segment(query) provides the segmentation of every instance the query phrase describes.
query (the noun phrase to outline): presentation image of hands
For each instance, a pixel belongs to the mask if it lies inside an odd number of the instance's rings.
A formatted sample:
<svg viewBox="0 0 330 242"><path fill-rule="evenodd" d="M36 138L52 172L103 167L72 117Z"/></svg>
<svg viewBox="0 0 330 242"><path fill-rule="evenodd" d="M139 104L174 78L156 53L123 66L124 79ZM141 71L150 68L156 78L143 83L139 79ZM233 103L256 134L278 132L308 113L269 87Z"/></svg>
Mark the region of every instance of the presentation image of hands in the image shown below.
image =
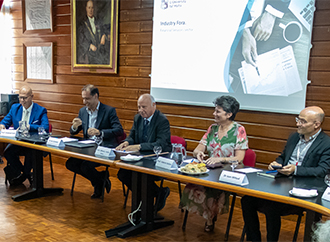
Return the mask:
<svg viewBox="0 0 330 242"><path fill-rule="evenodd" d="M250 11L245 11L241 21L242 25L240 26L234 41L234 44L238 43L234 54L230 64L230 79L228 87L233 92L242 91L246 94L256 94L280 96L287 96L303 90L303 84L306 84L307 68L307 63L310 49L311 25L313 14L315 9L313 0L293 0L289 1L275 0L255 0L252 5Z"/></svg>

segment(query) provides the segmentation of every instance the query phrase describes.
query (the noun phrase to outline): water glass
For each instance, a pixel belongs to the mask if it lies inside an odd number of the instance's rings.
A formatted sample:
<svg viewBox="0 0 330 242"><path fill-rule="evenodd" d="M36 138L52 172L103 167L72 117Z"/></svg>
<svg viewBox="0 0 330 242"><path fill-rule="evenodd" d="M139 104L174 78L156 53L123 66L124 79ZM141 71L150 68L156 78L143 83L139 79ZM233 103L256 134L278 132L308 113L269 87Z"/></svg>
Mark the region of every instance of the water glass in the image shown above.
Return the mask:
<svg viewBox="0 0 330 242"><path fill-rule="evenodd" d="M157 160L159 156L159 155L162 151L162 147L160 146L154 146L153 149L154 152L157 156Z"/></svg>
<svg viewBox="0 0 330 242"><path fill-rule="evenodd" d="M40 126L39 128L38 126L38 135L40 139L44 139L44 136L47 134L44 127Z"/></svg>
<svg viewBox="0 0 330 242"><path fill-rule="evenodd" d="M98 146L102 144L103 140L103 137L101 136L94 136L93 139Z"/></svg>
<svg viewBox="0 0 330 242"><path fill-rule="evenodd" d="M330 186L330 174L327 174L324 179L324 182L328 185L326 186Z"/></svg>
<svg viewBox="0 0 330 242"><path fill-rule="evenodd" d="M27 122L25 121L19 121L19 128L18 130L19 134L25 137L28 137L29 135L29 131L27 127Z"/></svg>
<svg viewBox="0 0 330 242"><path fill-rule="evenodd" d="M232 161L231 162L231 166L233 172L238 165L238 161L236 160Z"/></svg>

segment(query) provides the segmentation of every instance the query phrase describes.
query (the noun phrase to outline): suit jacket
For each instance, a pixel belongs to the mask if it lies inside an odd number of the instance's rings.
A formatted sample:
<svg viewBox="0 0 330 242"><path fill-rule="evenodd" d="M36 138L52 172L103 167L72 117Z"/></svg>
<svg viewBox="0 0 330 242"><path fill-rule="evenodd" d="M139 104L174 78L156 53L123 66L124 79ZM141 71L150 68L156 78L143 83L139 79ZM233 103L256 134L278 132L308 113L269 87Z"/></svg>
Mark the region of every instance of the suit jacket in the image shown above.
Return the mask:
<svg viewBox="0 0 330 242"><path fill-rule="evenodd" d="M113 145L118 145L117 137L123 135L123 130L115 109L113 107L100 103L97 119L95 124L95 128L103 132L103 139ZM77 131L72 130L72 125L70 129L70 133L74 135L79 133L83 129L83 134L85 138L89 138L87 133L89 125L89 116L87 112L86 107L82 107L79 112L79 117L82 121L82 125L78 127Z"/></svg>
<svg viewBox="0 0 330 242"><path fill-rule="evenodd" d="M92 28L89 20L87 16L80 24L78 31L78 59L77 64L109 64L109 53L107 53L107 48L103 45L100 44L101 38L106 32L104 27L101 21L94 17L96 31L95 34L92 32ZM90 51L90 43L97 47L97 51ZM109 41L105 43L110 45Z"/></svg>
<svg viewBox="0 0 330 242"><path fill-rule="evenodd" d="M130 145L137 144L141 144L141 151L148 151L153 150L153 146L162 146L162 151L167 152L172 152L171 140L170 125L168 120L165 115L158 110L156 110L149 124L148 132L147 137L148 137L148 141L144 143L141 143L142 138L143 134L143 126L144 120L140 114L137 114L134 118L134 122L131 130L129 135L125 141L128 141Z"/></svg>
<svg viewBox="0 0 330 242"><path fill-rule="evenodd" d="M308 150L302 162L301 166L297 166L296 176L313 176L324 177L330 168L330 137L321 131L314 141L310 148ZM287 143L282 153L276 160L279 163L283 165L287 165L292 154L300 138L298 133L294 133L288 138Z"/></svg>
<svg viewBox="0 0 330 242"><path fill-rule="evenodd" d="M30 127L30 131L34 132L38 132L38 127L43 126L48 133L49 129L49 123L47 115L47 110L43 107L37 104L38 103L33 103L32 111L31 111L29 123ZM0 123L4 125L8 129L12 124L15 130L19 127L19 123L22 119L23 110L23 106L20 104L13 104L9 112Z"/></svg>

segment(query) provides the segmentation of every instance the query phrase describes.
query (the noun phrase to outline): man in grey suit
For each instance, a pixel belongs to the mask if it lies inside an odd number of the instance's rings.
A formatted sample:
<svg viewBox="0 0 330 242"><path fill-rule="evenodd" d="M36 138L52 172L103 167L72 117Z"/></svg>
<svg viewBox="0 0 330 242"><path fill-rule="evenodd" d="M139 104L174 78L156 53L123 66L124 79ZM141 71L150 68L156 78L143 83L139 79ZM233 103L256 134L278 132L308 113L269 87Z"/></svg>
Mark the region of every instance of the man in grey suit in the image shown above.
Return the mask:
<svg viewBox="0 0 330 242"><path fill-rule="evenodd" d="M305 108L301 111L298 117L296 117L297 132L293 134L288 138L287 143L281 155L276 160L269 164L268 169L274 171L274 167L282 167L277 171L284 176L297 176L324 177L330 169L330 137L323 132L321 127L324 117L324 113L322 109L315 106ZM297 214L303 212L302 208L296 207L292 205L280 203L250 196L244 196L241 200L243 216L246 228L247 241L261 241L261 235L259 227L259 221L257 211L260 211L266 215L267 231L267 241L278 241L281 224L281 216L292 214Z"/></svg>
<svg viewBox="0 0 330 242"><path fill-rule="evenodd" d="M117 137L123 136L123 129L117 116L115 108L101 103L99 100L99 90L95 86L88 84L82 88L82 95L83 101L86 106L80 109L78 118L74 118L69 132L74 135L83 130L84 138L88 139L97 136L101 137L104 141L114 148L117 144L118 146ZM65 164L68 169L81 175L90 180L94 188L94 192L90 198L100 198L102 194L102 189L105 175L104 172L99 172L94 168L101 165L100 164L93 162L70 157ZM111 184L107 173L106 186L107 192L109 193L111 188Z"/></svg>
<svg viewBox="0 0 330 242"><path fill-rule="evenodd" d="M139 113L134 118L134 123L129 135L124 142L119 145L116 149L118 150L135 151L152 151L154 146L161 146L163 151L170 152L172 148L171 143L170 124L165 115L156 109L156 103L153 97L149 94L142 94L138 100L138 109ZM170 192L169 188L167 187L160 189L154 182L151 190L155 198L159 198L157 211L161 210L165 205L166 199ZM117 176L130 190L132 186L131 171L120 169ZM154 180L159 180L159 177L154 177Z"/></svg>

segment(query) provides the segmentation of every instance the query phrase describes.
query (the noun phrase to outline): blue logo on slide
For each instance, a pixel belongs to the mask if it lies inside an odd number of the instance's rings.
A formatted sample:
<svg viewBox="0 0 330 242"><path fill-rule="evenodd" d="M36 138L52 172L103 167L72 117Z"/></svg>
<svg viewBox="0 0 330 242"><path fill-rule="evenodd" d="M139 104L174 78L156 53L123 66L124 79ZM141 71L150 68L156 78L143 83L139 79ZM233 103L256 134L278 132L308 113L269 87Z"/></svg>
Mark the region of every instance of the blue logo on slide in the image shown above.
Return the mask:
<svg viewBox="0 0 330 242"><path fill-rule="evenodd" d="M163 9L167 9L168 7L168 0L162 0L161 3L161 8Z"/></svg>

